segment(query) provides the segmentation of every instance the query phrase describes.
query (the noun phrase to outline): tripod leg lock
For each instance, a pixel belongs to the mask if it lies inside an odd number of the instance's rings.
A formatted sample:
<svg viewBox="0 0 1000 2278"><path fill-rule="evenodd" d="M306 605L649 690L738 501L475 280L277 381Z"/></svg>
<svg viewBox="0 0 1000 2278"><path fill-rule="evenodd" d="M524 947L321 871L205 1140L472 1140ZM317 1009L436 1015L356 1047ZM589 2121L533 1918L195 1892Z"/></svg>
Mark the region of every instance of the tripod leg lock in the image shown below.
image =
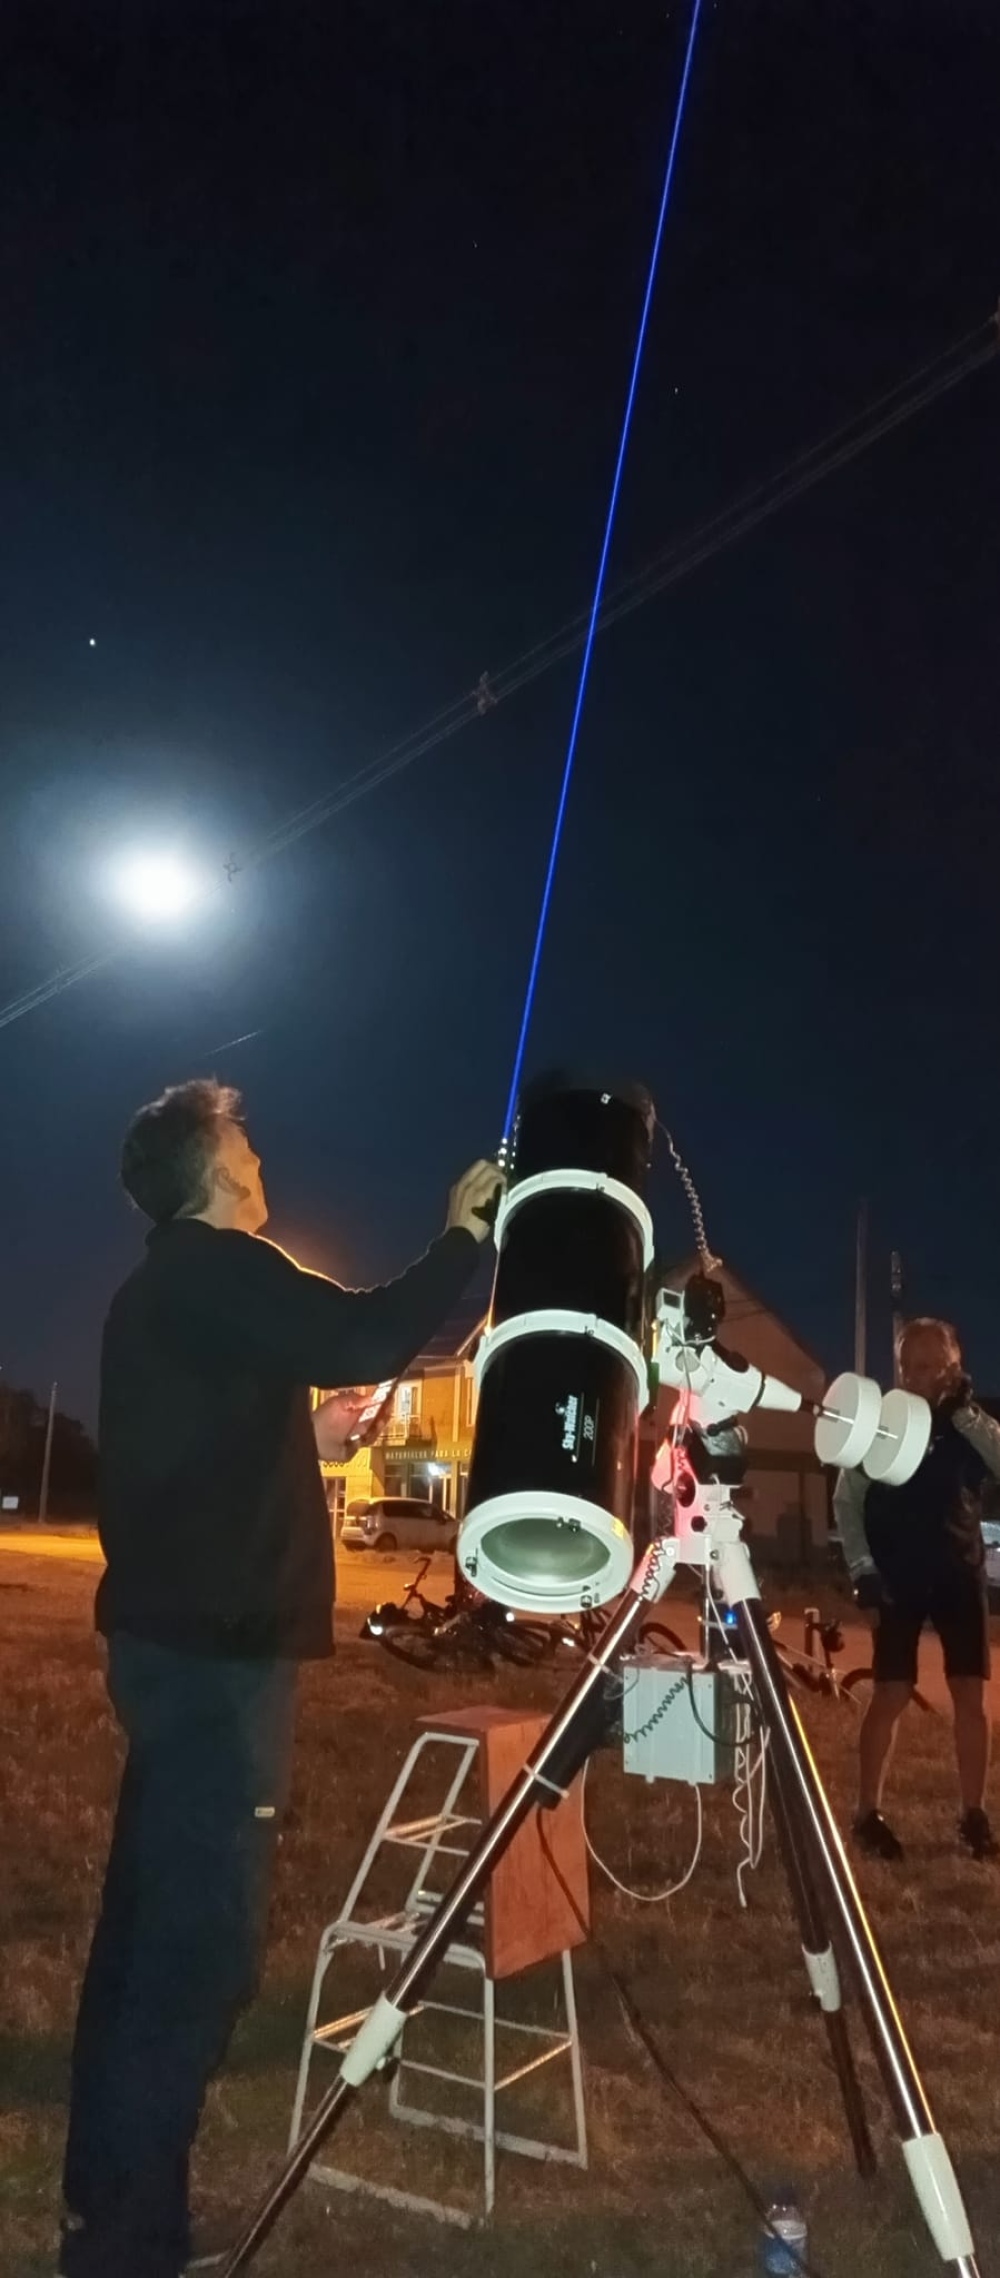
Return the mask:
<svg viewBox="0 0 1000 2278"><path fill-rule="evenodd" d="M917 2136L903 2143L903 2150L912 2185L935 2245L943 2261L950 2263L974 2256L975 2248L960 2190L948 2150L941 2136L935 2132Z"/></svg>
<svg viewBox="0 0 1000 2278"><path fill-rule="evenodd" d="M830 1947L815 1953L803 1948L804 1959L811 1989L822 2011L827 2014L835 2014L842 2009L842 1997L839 1973L835 1956Z"/></svg>
<svg viewBox="0 0 1000 2278"><path fill-rule="evenodd" d="M342 2060L340 2079L349 2086L356 2089L365 2083L377 2069L386 2064L396 2046L407 2020L407 2011L396 2007L384 1994L379 1996Z"/></svg>

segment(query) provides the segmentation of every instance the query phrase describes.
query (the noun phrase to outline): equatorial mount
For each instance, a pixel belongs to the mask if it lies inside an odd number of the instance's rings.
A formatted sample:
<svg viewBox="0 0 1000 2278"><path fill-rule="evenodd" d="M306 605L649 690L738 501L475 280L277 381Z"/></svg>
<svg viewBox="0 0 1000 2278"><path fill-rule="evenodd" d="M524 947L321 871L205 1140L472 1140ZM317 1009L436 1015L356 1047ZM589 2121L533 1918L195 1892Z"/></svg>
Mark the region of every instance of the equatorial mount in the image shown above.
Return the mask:
<svg viewBox="0 0 1000 2278"><path fill-rule="evenodd" d="M897 1388L883 1395L875 1381L847 1371L837 1377L821 1403L813 1402L780 1379L764 1373L717 1342L716 1332L725 1311L721 1284L695 1274L681 1292L664 1288L657 1298L655 1368L661 1385L672 1387L689 1400L691 1420L705 1426L720 1425L758 1409L809 1414L815 1421L814 1448L821 1463L847 1469L862 1468L870 1478L895 1487L910 1480L926 1453L931 1433L931 1411L925 1400ZM670 1472L662 1448L654 1464L653 1485L663 1487Z"/></svg>

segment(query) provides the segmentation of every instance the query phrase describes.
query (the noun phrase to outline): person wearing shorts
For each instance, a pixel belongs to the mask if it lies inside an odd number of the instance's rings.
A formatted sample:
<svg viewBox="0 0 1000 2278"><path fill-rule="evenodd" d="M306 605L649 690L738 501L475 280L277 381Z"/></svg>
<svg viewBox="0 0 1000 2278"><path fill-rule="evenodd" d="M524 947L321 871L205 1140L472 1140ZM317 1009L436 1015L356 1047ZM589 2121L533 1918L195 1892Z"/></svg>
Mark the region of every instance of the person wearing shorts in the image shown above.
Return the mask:
<svg viewBox="0 0 1000 2278"><path fill-rule="evenodd" d="M900 1718L916 1688L920 1635L930 1626L940 1639L952 1704L961 1806L958 1831L963 1846L979 1861L999 1855L984 1804L990 1749L990 1726L984 1690L990 1674L989 1620L981 1520L988 1482L1000 1478L1000 1426L975 1403L955 1330L947 1322L924 1318L907 1324L900 1339L898 1358L902 1386L928 1400L933 1413L929 1450L910 1482L894 1489L854 1471L841 1473L834 1493L834 1511L858 1604L874 1615L873 1694L859 1734L860 1788L855 1834L862 1848L886 1860L900 1860L904 1848L880 1808Z"/></svg>

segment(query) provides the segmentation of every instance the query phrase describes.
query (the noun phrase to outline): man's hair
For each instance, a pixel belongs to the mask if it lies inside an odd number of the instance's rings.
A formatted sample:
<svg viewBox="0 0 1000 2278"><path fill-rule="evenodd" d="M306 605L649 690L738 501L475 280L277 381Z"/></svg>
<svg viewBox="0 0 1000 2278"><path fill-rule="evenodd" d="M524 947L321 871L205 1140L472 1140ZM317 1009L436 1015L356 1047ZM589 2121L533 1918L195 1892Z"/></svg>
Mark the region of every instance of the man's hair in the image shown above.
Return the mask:
<svg viewBox="0 0 1000 2278"><path fill-rule="evenodd" d="M167 1088L159 1098L139 1109L126 1131L121 1158L121 1181L134 1204L156 1223L197 1215L209 1201L209 1173L222 1123L240 1118L240 1093L211 1079L197 1079Z"/></svg>
<svg viewBox="0 0 1000 2278"><path fill-rule="evenodd" d="M958 1353L962 1352L957 1330L949 1321L935 1317L915 1317L904 1324L899 1332L896 1343L897 1355L901 1360L908 1345L916 1336L926 1333L933 1333L948 1342Z"/></svg>

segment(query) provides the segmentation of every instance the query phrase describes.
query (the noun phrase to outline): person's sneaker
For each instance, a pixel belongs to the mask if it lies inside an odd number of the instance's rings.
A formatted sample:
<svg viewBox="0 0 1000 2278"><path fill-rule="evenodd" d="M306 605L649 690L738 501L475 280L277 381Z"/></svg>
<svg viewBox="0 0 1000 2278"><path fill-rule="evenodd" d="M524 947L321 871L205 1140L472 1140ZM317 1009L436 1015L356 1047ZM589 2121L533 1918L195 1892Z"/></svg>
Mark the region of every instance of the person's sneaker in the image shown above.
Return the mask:
<svg viewBox="0 0 1000 2278"><path fill-rule="evenodd" d="M973 1858L979 1862L997 1859L1000 1854L1000 1847L994 1835L986 1812L981 1807L974 1807L965 1812L958 1822L959 1839Z"/></svg>
<svg viewBox="0 0 1000 2278"><path fill-rule="evenodd" d="M901 1861L904 1856L903 1846L881 1813L876 1810L872 1810L854 1820L854 1834L861 1848L870 1855L892 1863Z"/></svg>

